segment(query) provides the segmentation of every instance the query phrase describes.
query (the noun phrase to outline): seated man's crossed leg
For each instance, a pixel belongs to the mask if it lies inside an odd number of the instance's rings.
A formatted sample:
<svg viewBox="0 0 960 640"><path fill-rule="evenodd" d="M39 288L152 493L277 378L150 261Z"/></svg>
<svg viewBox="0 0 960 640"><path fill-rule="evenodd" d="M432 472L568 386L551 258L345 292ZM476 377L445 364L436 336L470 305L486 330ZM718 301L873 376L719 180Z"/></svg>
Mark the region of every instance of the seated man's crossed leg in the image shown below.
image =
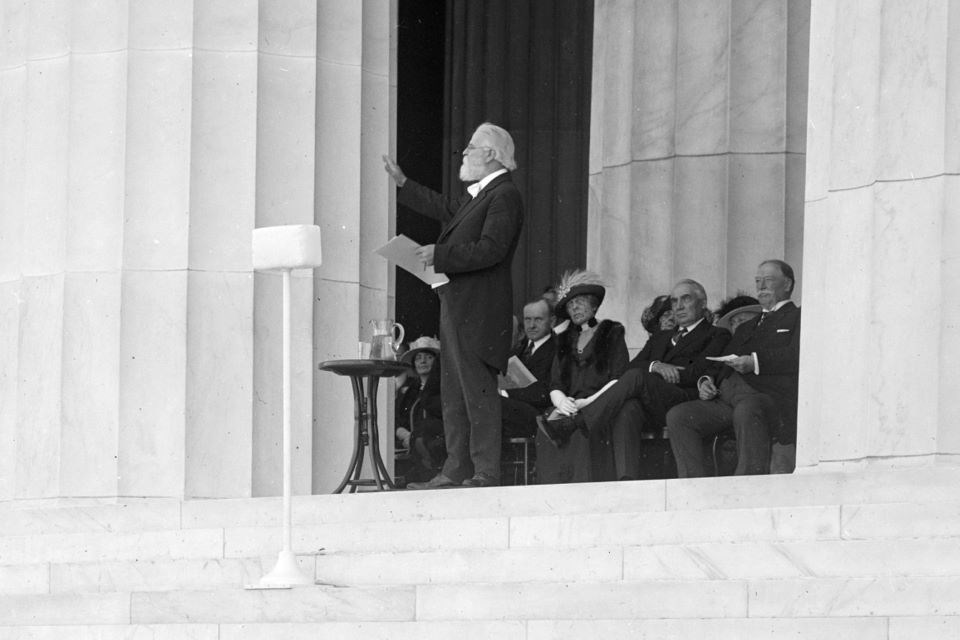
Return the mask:
<svg viewBox="0 0 960 640"><path fill-rule="evenodd" d="M578 429L589 439L591 433L609 433L613 447L617 479L635 479L639 477L639 453L640 433L647 427L659 428L664 424L666 409L689 398L689 394L681 388L666 382L659 375L638 369L629 369L608 389L590 404L582 408L577 414L552 420L539 419L541 427L545 434L559 446L566 444L571 434Z"/></svg>

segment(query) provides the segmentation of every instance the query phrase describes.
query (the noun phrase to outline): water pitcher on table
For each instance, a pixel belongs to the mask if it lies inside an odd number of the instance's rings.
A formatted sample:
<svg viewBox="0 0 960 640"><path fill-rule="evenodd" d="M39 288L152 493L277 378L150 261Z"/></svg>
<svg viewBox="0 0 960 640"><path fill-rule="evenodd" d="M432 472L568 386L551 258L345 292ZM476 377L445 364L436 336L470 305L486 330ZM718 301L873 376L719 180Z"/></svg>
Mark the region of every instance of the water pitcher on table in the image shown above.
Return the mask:
<svg viewBox="0 0 960 640"><path fill-rule="evenodd" d="M396 353L403 341L405 334L404 326L387 318L386 320L372 320L371 324L373 328L370 353L370 358L376 360L396 360Z"/></svg>

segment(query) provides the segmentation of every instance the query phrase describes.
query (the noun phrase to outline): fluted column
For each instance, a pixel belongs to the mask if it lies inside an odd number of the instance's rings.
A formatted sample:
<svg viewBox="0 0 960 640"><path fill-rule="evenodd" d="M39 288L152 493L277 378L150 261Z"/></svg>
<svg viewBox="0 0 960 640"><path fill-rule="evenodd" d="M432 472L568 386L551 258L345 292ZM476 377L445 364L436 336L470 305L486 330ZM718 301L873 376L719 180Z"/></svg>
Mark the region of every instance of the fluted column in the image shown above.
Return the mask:
<svg viewBox="0 0 960 640"><path fill-rule="evenodd" d="M256 227L288 224L314 224L315 150L317 1L313 0L272 0L260 2L257 126ZM254 312L253 495L279 495L282 490L282 333L279 321L283 299L280 273L255 273ZM313 352L314 270L294 270L291 275L292 334L291 339L292 390L293 490L297 495L311 493L314 356Z"/></svg>
<svg viewBox="0 0 960 640"><path fill-rule="evenodd" d="M270 274L253 274L250 257L251 230L258 226L317 222L324 227L324 268L294 274L294 488L296 493L330 489L348 461L353 417L348 382L315 371L318 360L353 356L368 319L389 315L389 264L371 253L391 232L391 192L378 157L390 148L394 93L390 83L396 5L388 0L348 3L305 0L117 0L0 0L0 303L0 500L71 497L110 498L129 496L224 497L277 494L280 489L280 309L278 285Z"/></svg>
<svg viewBox="0 0 960 640"><path fill-rule="evenodd" d="M634 2L626 0L601 0L596 3L590 174L590 199L587 262L612 284L603 314L626 322L630 347L639 347L647 337L640 325L641 309L680 278L691 277L704 283L713 304L739 290L752 290L756 265L765 258L781 257L798 262L801 241L804 119L806 64L807 3L781 0Z"/></svg>
<svg viewBox="0 0 960 640"><path fill-rule="evenodd" d="M324 235L324 265L317 271L314 334L315 361L356 357L358 340L370 340L370 319L390 317L393 308L387 297L388 274L393 268L371 252L390 238L393 188L383 170L380 156L392 147L391 126L395 93L390 84L396 6L393 0L370 0L360 3L323 0L318 4L317 31L316 187L315 215ZM320 493L334 489L342 477L352 440L353 406L349 393L349 381L323 371L315 376L313 492ZM387 426L389 383L384 381L380 397L381 426ZM386 428L381 444L393 443Z"/></svg>
<svg viewBox="0 0 960 640"><path fill-rule="evenodd" d="M957 389L960 334L954 290L959 281L960 233L956 216L960 178L960 3L948 0L931 0L909 3L837 3L815 0L812 13L804 274L807 281L801 361L798 467L827 469L864 464L922 464L955 459L960 447L956 426L960 413Z"/></svg>

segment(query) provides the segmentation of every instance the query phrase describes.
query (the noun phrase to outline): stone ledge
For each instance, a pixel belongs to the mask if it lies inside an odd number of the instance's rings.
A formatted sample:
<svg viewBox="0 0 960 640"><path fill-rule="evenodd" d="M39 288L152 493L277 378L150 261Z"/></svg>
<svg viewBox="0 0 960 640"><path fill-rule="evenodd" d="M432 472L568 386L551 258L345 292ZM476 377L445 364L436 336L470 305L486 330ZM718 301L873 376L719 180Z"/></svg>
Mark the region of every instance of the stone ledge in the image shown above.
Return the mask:
<svg viewBox="0 0 960 640"><path fill-rule="evenodd" d="M392 621L413 620L415 616L415 592L413 587L368 587L346 588L317 586L292 589L249 590L237 589L144 593L132 593L130 609L131 622L148 624L197 622L226 623L356 621Z"/></svg>
<svg viewBox="0 0 960 640"><path fill-rule="evenodd" d="M110 594L88 594L80 596L72 594L12 595L4 595L0 600L0 625L47 625L130 624L130 593L112 593Z"/></svg>
<svg viewBox="0 0 960 640"><path fill-rule="evenodd" d="M615 620L537 620L528 622L526 640L581 640L585 638L602 638L606 640L688 640L702 638L713 640L764 640L788 638L799 640L887 640L887 619L861 617L855 618L761 619L743 618Z"/></svg>
<svg viewBox="0 0 960 640"><path fill-rule="evenodd" d="M417 620L507 620L686 618L700 618L747 617L748 583L735 581L675 581L671 582L618 583L493 584L477 585L429 585L417 587Z"/></svg>
<svg viewBox="0 0 960 640"><path fill-rule="evenodd" d="M840 535L840 508L836 506L704 510L700 511L675 511L655 513L606 514L600 513L578 515L515 517L510 519L510 546L517 547L630 546L648 544L671 544L739 540L805 540L838 539Z"/></svg>
<svg viewBox="0 0 960 640"><path fill-rule="evenodd" d="M630 547L624 549L624 579L628 581L693 579L713 580L726 579L750 580L759 579L818 577L826 578L870 576L880 578L915 576L960 576L960 538L944 538L933 540L901 539L873 540L834 540L775 542L725 542L697 544L671 544Z"/></svg>
<svg viewBox="0 0 960 640"><path fill-rule="evenodd" d="M502 549L508 547L508 523L506 518L477 518L434 521L369 522L359 526L342 523L326 525L293 527L292 544L294 552L301 555L312 555L321 550L328 552L352 552L421 551L445 549ZM250 557L267 555L279 551L282 529L274 527L234 528L225 530L225 557Z"/></svg>
<svg viewBox="0 0 960 640"><path fill-rule="evenodd" d="M109 560L132 560L162 557L175 558L216 558L222 556L223 544L223 532L219 530L196 530L147 531L140 533L82 533L0 537L0 565L15 565L45 563L94 562Z"/></svg>
<svg viewBox="0 0 960 640"><path fill-rule="evenodd" d="M88 624L84 625L28 626L6 627L0 626L0 640L63 640L67 638L74 640L138 640L143 637L152 640L220 640L218 624L131 625L120 624L106 625ZM265 640L272 637L280 638L282 636L263 636Z"/></svg>

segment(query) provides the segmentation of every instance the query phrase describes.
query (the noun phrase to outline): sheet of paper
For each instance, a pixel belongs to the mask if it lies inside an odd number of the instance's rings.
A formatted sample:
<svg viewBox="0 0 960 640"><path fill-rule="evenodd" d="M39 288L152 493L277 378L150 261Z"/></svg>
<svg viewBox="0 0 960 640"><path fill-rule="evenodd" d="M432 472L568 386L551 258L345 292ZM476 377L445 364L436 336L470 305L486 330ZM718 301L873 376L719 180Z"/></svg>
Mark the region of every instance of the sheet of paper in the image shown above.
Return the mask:
<svg viewBox="0 0 960 640"><path fill-rule="evenodd" d="M519 359L517 356L511 356L508 361L506 376L501 374L498 378L498 388L503 389L525 388L538 380Z"/></svg>
<svg viewBox="0 0 960 640"><path fill-rule="evenodd" d="M740 356L733 354L723 356L715 357L706 357L705 359L713 361L722 362L726 362L734 360Z"/></svg>
<svg viewBox="0 0 960 640"><path fill-rule="evenodd" d="M444 274L435 272L433 266L424 266L415 251L422 246L403 234L393 238L374 252L417 277L427 284L434 288L450 282Z"/></svg>

